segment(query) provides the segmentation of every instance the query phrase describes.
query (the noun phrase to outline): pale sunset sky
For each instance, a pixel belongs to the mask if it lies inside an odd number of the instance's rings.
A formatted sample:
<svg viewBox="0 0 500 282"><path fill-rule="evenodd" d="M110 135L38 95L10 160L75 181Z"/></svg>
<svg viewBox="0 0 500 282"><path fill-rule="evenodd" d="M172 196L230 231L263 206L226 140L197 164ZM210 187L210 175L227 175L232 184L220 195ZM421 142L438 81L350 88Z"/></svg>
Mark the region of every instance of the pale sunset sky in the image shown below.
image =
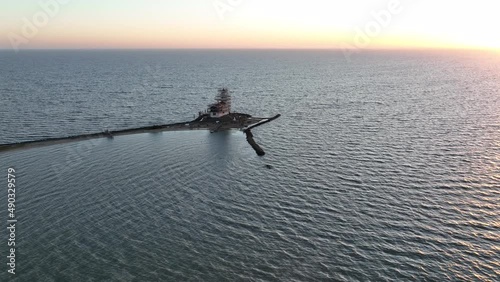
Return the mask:
<svg viewBox="0 0 500 282"><path fill-rule="evenodd" d="M258 0L54 0L0 0L0 48L9 49L16 43L20 49L41 48L341 48L419 48L500 49L500 1L488 0L467 0L463 1L441 0Z"/></svg>

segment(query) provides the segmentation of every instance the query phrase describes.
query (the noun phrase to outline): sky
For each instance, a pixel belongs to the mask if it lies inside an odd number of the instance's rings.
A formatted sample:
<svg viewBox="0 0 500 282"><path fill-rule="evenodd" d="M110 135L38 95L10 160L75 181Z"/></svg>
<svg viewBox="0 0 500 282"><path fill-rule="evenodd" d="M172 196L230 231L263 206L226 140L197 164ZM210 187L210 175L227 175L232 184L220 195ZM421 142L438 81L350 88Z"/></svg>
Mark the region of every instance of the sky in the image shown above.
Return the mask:
<svg viewBox="0 0 500 282"><path fill-rule="evenodd" d="M500 50L500 8L500 1L488 0L467 0L461 1L441 0L271 0L58 0L0 0L0 49L59 48L255 48L328 49L332 48L415 49L425 48L490 49Z"/></svg>

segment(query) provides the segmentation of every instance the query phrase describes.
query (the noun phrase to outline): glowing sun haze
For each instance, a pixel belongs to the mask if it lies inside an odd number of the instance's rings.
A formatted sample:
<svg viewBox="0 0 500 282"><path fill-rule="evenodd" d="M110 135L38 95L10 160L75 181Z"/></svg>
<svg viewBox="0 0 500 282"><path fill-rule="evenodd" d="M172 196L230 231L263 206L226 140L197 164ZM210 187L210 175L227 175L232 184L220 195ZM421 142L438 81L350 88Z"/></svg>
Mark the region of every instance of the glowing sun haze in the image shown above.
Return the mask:
<svg viewBox="0 0 500 282"><path fill-rule="evenodd" d="M463 1L441 0L436 1L426 0L295 0L180 0L176 1L136 0L33 0L14 1L0 0L0 48L11 48L14 41L22 48L345 48L473 48L500 49L500 38L498 30L500 26L500 1L488 0L467 0ZM50 3L56 4L46 12L39 3Z"/></svg>

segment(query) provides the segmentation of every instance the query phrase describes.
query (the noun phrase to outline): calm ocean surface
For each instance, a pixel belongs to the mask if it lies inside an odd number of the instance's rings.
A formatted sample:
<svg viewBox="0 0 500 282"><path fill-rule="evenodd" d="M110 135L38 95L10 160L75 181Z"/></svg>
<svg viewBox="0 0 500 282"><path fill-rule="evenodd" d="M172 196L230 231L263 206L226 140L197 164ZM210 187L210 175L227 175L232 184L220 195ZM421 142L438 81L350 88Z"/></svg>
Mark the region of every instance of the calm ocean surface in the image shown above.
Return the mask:
<svg viewBox="0 0 500 282"><path fill-rule="evenodd" d="M500 281L500 54L456 51L364 51L347 60L341 52L331 51L23 51L18 54L0 50L0 144L190 120L212 100L218 87L227 86L233 91L233 110L259 116L283 115L280 119L254 130L255 140L267 151L265 157L258 157L239 131L220 132L192 131L132 135L5 152L0 152L1 186L0 199L1 221L7 221L7 167L16 168L16 213L18 220L16 234L16 277L7 274L7 230L3 228L0 243L1 258L0 281L139 281Z"/></svg>

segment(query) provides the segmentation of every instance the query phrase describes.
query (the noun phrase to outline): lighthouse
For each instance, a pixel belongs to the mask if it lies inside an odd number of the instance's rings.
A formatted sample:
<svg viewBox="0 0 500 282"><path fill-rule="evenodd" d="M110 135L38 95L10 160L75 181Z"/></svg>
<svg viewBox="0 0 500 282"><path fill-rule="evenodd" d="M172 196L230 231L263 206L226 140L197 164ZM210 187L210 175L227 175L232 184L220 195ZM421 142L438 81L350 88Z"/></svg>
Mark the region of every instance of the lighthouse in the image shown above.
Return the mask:
<svg viewBox="0 0 500 282"><path fill-rule="evenodd" d="M219 118L229 114L231 111L231 96L229 90L226 88L222 88L218 90L218 93L215 99L217 103L210 104L208 107L208 114L213 118Z"/></svg>

